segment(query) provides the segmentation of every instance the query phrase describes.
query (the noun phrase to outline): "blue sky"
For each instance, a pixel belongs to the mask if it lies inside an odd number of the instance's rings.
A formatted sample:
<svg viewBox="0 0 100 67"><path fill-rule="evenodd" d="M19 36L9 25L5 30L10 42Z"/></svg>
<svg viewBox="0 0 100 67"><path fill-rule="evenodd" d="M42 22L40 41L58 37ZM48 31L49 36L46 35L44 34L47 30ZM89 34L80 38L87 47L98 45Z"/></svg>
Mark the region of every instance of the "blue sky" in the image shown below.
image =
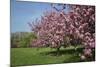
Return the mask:
<svg viewBox="0 0 100 67"><path fill-rule="evenodd" d="M36 18L40 18L43 14L43 12L48 11L52 9L50 5L50 3L44 3L30 2L23 2L12 0L11 1L11 32L27 32L31 31L29 26L28 23L29 22L30 22L36 19Z"/></svg>

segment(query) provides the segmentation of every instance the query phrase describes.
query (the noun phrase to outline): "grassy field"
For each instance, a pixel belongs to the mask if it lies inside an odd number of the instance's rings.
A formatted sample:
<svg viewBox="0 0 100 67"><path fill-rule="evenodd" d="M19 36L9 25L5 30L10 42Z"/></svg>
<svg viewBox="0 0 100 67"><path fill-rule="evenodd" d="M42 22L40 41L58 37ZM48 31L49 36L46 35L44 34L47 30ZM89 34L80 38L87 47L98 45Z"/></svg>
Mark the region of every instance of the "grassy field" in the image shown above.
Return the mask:
<svg viewBox="0 0 100 67"><path fill-rule="evenodd" d="M80 52L82 52L82 49L80 48L78 48L76 52L73 47L69 47L71 48L61 48L60 51L59 55L56 54L56 49L46 48L11 48L11 64L12 66L27 65L33 65L46 64L50 64L65 63L76 62L80 62L81 61L79 55Z"/></svg>

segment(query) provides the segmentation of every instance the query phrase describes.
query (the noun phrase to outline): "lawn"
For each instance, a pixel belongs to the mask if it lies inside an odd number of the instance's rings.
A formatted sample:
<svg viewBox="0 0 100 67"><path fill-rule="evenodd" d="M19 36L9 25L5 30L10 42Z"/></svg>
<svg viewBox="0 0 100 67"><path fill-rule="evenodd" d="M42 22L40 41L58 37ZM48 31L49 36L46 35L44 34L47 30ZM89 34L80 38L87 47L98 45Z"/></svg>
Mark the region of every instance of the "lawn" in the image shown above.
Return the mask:
<svg viewBox="0 0 100 67"><path fill-rule="evenodd" d="M33 65L48 64L52 64L65 63L76 62L80 62L81 60L79 56L79 52L80 54L82 52L82 48L78 48L76 52L74 49L74 47L70 47L66 48L61 48L58 56L56 53L56 49L46 48L11 48L11 65L14 66L29 65ZM88 61L87 59L86 61Z"/></svg>

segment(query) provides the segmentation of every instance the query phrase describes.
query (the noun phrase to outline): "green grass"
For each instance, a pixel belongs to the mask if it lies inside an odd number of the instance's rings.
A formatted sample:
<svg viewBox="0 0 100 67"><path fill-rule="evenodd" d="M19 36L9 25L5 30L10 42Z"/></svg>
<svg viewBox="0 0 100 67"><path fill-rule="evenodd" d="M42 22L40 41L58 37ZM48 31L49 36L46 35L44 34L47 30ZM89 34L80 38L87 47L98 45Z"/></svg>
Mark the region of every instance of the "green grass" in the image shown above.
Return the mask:
<svg viewBox="0 0 100 67"><path fill-rule="evenodd" d="M11 48L11 65L13 66L28 65L32 65L47 64L54 64L61 63L65 63L69 62L67 63L74 62L80 62L81 61L79 55L80 52L82 52L82 49L79 48L76 52L73 48L74 47L69 47L71 48L68 48L64 49L66 48L61 48L58 56L56 53L56 49L46 48Z"/></svg>

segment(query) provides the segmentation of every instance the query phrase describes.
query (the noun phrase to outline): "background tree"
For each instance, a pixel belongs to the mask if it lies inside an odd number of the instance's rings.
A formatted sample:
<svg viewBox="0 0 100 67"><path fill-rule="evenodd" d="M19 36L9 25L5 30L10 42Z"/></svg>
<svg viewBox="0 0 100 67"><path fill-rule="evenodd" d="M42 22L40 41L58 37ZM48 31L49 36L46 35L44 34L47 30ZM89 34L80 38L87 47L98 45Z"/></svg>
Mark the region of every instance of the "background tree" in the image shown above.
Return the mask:
<svg viewBox="0 0 100 67"><path fill-rule="evenodd" d="M20 47L25 48L26 47L30 47L32 45L30 45L32 40L35 39L36 39L35 33L34 35L32 32L17 32L15 33L11 33L11 47L14 48Z"/></svg>

